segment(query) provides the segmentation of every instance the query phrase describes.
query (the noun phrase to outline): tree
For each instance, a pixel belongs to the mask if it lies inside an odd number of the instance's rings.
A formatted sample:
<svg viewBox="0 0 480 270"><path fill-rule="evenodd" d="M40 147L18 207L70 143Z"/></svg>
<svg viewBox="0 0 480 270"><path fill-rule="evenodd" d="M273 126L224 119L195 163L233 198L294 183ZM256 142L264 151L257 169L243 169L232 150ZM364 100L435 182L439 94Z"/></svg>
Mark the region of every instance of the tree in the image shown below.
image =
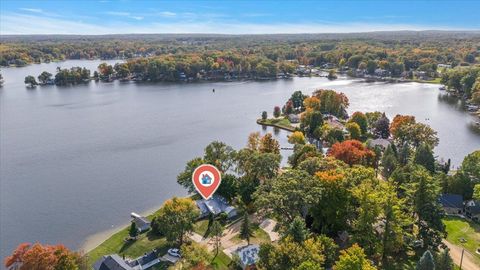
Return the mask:
<svg viewBox="0 0 480 270"><path fill-rule="evenodd" d="M305 269L312 269L304 267L311 266L317 266L313 269L319 269L324 265L325 257L324 253L325 249L320 241L316 238L310 238L301 243L294 242L289 236L279 241L279 243L275 245L269 243L260 245L258 265L260 269L273 270Z"/></svg>
<svg viewBox="0 0 480 270"><path fill-rule="evenodd" d="M305 144L305 137L302 132L298 131L293 132L289 137L288 135L288 142L292 144Z"/></svg>
<svg viewBox="0 0 480 270"><path fill-rule="evenodd" d="M383 167L382 174L384 177L388 179L395 169L396 169L398 162L392 145L388 145L385 151L382 156L381 163Z"/></svg>
<svg viewBox="0 0 480 270"><path fill-rule="evenodd" d="M207 163L216 166L221 172L225 172L229 170L233 164L235 156L235 152L232 147L229 146L222 142L217 141L213 141L213 142L207 145L204 151L204 156L203 160Z"/></svg>
<svg viewBox="0 0 480 270"><path fill-rule="evenodd" d="M112 75L114 71L112 66L107 64L108 63L101 63L98 67L99 72L101 76L105 79L107 79Z"/></svg>
<svg viewBox="0 0 480 270"><path fill-rule="evenodd" d="M354 140L349 140L339 143L335 143L329 151L327 155L332 156L352 166L355 164L371 165L373 160L375 156L374 152L364 146L360 141Z"/></svg>
<svg viewBox="0 0 480 270"><path fill-rule="evenodd" d="M310 109L314 111L316 110L319 111L320 109L320 100L316 97L306 97L303 102L304 106L306 109Z"/></svg>
<svg viewBox="0 0 480 270"><path fill-rule="evenodd" d="M237 196L238 190L238 181L239 181L235 175L229 174L223 174L222 177L222 181L216 192L216 193L220 195L228 201L230 202Z"/></svg>
<svg viewBox="0 0 480 270"><path fill-rule="evenodd" d="M320 100L320 110L322 114L331 114L343 118L346 116L346 110L349 105L348 99L344 93L338 93L333 90L318 89L314 91L312 95L316 97Z"/></svg>
<svg viewBox="0 0 480 270"><path fill-rule="evenodd" d="M477 184L475 183L480 183L480 150L478 150L471 153L465 157L462 163L461 167L461 171L472 183Z"/></svg>
<svg viewBox="0 0 480 270"><path fill-rule="evenodd" d="M114 65L114 69L118 77L122 78L122 79L126 78L130 75L130 71L129 68L128 63L117 63Z"/></svg>
<svg viewBox="0 0 480 270"><path fill-rule="evenodd" d="M193 193L196 192L195 186L193 185L192 180L192 175L195 169L199 166L205 163L205 162L202 158L198 157L187 162L184 171L180 173L177 177L177 183L186 188L189 193Z"/></svg>
<svg viewBox="0 0 480 270"><path fill-rule="evenodd" d="M335 264L333 268L335 270L374 270L376 269L370 262L366 256L363 249L356 244L353 245L353 246L340 252L341 254L338 260Z"/></svg>
<svg viewBox="0 0 480 270"><path fill-rule="evenodd" d="M308 235L308 231L306 227L306 225L303 219L302 218L297 216L298 217L295 217L293 221L288 228L286 232L286 236L291 236L292 240L298 243L302 243L307 239Z"/></svg>
<svg viewBox="0 0 480 270"><path fill-rule="evenodd" d="M279 142L275 139L273 137L271 133L267 133L261 138L260 143L259 151L263 153L268 153L279 154L280 152L280 147Z"/></svg>
<svg viewBox="0 0 480 270"><path fill-rule="evenodd" d="M38 84L33 76L29 75L27 77L26 75L24 82L25 84L29 84L30 88L31 87L38 85Z"/></svg>
<svg viewBox="0 0 480 270"><path fill-rule="evenodd" d="M248 244L250 244L250 238L252 235L252 229L250 224L249 217L247 212L245 212L243 216L242 222L240 230L240 236L242 239L246 239Z"/></svg>
<svg viewBox="0 0 480 270"><path fill-rule="evenodd" d="M375 122L374 127L374 132L382 138L387 139L389 138L390 134L389 125L390 127L390 121L386 116L384 112L381 117Z"/></svg>
<svg viewBox="0 0 480 270"><path fill-rule="evenodd" d="M414 159L414 163L422 166L432 173L436 172L435 171L435 159L433 155L433 153L429 146L425 144L421 144L417 147Z"/></svg>
<svg viewBox="0 0 480 270"><path fill-rule="evenodd" d="M358 112L358 111L354 113L353 114L350 119L349 122L352 122L357 123L361 130L361 134L364 135L367 133L368 128L368 124L367 117L362 112Z"/></svg>
<svg viewBox="0 0 480 270"><path fill-rule="evenodd" d="M280 107L279 106L275 106L273 112L274 117L276 118L280 117L281 111Z"/></svg>
<svg viewBox="0 0 480 270"><path fill-rule="evenodd" d="M474 187L473 192L473 196L471 197L475 200L480 200L480 184L476 184Z"/></svg>
<svg viewBox="0 0 480 270"><path fill-rule="evenodd" d="M261 116L262 120L266 120L268 117L267 112L265 111L263 111Z"/></svg>
<svg viewBox="0 0 480 270"><path fill-rule="evenodd" d="M136 238L138 234L138 229L137 231L136 223L132 221L131 224L129 231L129 236L132 238Z"/></svg>
<svg viewBox="0 0 480 270"><path fill-rule="evenodd" d="M279 222L282 225L286 228L290 223L294 221L295 217L305 217L305 211L313 205L318 197L320 192L319 182L306 172L293 169L285 172L278 176L273 180L268 182L260 187L254 194L256 205L262 210L272 214Z"/></svg>
<svg viewBox="0 0 480 270"><path fill-rule="evenodd" d="M435 269L438 270L453 270L454 268L454 264L452 259L449 253L449 249L447 248L443 250L435 256Z"/></svg>
<svg viewBox="0 0 480 270"><path fill-rule="evenodd" d="M304 95L301 91L295 91L292 95L290 99L291 100L293 104L293 108L298 111L302 111L303 109L303 103L304 99L308 96Z"/></svg>
<svg viewBox="0 0 480 270"><path fill-rule="evenodd" d="M213 222L210 228L210 233L213 244L215 248L216 254L215 252L215 257L218 255L219 249L221 245L221 239L223 232L223 226L217 221L213 221Z"/></svg>
<svg viewBox="0 0 480 270"><path fill-rule="evenodd" d="M288 157L288 161L292 168L296 168L300 163L310 157L322 157L323 155L317 149L314 145L310 144L296 144L295 146L294 144L294 149L293 154Z"/></svg>
<svg viewBox="0 0 480 270"><path fill-rule="evenodd" d="M173 199L167 200L156 214L155 217L159 228L152 228L158 233L161 231L166 237L168 241L177 241L181 245L183 244L185 235L193 229L193 225L199 214L198 209L193 201L189 198L180 198L174 197Z"/></svg>
<svg viewBox="0 0 480 270"><path fill-rule="evenodd" d="M302 115L301 120L300 126L308 135L312 136L315 130L323 125L323 117L321 113L322 112L311 110L313 109L307 109L307 111Z"/></svg>
<svg viewBox="0 0 480 270"><path fill-rule="evenodd" d="M205 246L193 242L187 245L183 245L181 248L181 253L182 257L181 260L183 269L206 269L207 266L209 266L212 260L212 256Z"/></svg>
<svg viewBox="0 0 480 270"><path fill-rule="evenodd" d="M52 74L46 71L44 71L37 77L40 83L45 84L50 80L51 80Z"/></svg>
<svg viewBox="0 0 480 270"><path fill-rule="evenodd" d="M361 135L361 131L360 127L357 123L353 122L350 122L346 124L346 128L347 130L350 134L350 138L355 140L359 140Z"/></svg>
<svg viewBox="0 0 480 270"><path fill-rule="evenodd" d="M334 169L330 170L320 171L315 174L314 188L305 187L309 190L315 190L316 192L309 191L313 199L314 206L309 208L309 213L313 220L312 225L312 229L317 232L331 236L337 236L337 233L346 229L349 227L349 221L353 212L352 206L351 193L349 189L349 184L345 177L344 172Z"/></svg>
<svg viewBox="0 0 480 270"><path fill-rule="evenodd" d="M402 129L402 127L416 123L415 118L416 117L412 116L406 115L407 116L397 114L393 119L392 123L390 125L390 132L394 137L395 138L399 138L397 139L402 140L405 135L403 133L405 129ZM403 145L403 140L402 143Z"/></svg>
<svg viewBox="0 0 480 270"><path fill-rule="evenodd" d="M435 263L432 255L430 251L428 250L426 250L418 262L415 269L418 270L435 270Z"/></svg>
<svg viewBox="0 0 480 270"><path fill-rule="evenodd" d="M23 243L19 245L13 253L5 259L5 267L8 268L18 263L19 265L19 270L29 270L33 269L46 270L78 270L80 257L77 253L72 252L62 245L57 245L53 246L47 245Z"/></svg>

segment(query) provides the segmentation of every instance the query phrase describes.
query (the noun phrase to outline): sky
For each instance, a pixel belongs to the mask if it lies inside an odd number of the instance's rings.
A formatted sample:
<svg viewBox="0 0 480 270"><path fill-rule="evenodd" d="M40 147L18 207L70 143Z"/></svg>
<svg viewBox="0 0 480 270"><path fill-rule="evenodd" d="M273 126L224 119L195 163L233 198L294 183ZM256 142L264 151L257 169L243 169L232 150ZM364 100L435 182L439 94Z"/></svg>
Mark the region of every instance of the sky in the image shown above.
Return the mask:
<svg viewBox="0 0 480 270"><path fill-rule="evenodd" d="M182 1L94 0L75 1L71 0L57 1L41 0L36 1L12 0L0 0L0 35L25 34L86 34L91 35L141 33L198 33L243 34L306 33L336 33L405 30L480 30L480 1L366 1L293 1L281 0L233 1L229 0L207 1Z"/></svg>

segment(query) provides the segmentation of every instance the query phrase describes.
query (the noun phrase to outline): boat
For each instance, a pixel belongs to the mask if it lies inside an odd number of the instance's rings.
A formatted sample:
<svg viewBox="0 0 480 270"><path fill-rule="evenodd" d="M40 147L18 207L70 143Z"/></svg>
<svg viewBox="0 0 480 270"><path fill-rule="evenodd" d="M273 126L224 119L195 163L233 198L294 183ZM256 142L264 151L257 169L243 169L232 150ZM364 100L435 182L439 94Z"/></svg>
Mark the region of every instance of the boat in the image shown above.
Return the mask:
<svg viewBox="0 0 480 270"><path fill-rule="evenodd" d="M445 86L441 86L440 88L439 86L439 90L443 91L447 89L446 88Z"/></svg>

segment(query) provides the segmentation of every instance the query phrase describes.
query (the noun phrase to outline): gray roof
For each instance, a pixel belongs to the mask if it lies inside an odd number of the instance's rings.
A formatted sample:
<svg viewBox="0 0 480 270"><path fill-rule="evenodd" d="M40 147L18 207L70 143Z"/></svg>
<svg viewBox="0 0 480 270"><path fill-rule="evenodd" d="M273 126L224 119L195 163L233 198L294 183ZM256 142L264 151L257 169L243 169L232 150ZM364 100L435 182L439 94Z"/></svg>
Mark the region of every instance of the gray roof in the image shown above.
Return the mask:
<svg viewBox="0 0 480 270"><path fill-rule="evenodd" d="M224 212L228 213L235 209L234 208L230 206L226 200L226 199L221 196L217 195L213 195L210 199L206 200L205 199L199 200L196 201L196 204L200 210L202 214L208 214L210 213L214 215L217 215L223 212Z"/></svg>
<svg viewBox="0 0 480 270"><path fill-rule="evenodd" d="M463 208L463 198L461 195L455 194L442 194L439 199L439 203L444 207L457 208Z"/></svg>
<svg viewBox="0 0 480 270"><path fill-rule="evenodd" d="M94 269L97 270L133 270L133 268L126 263L120 256L116 254L111 254L113 255L108 255L104 256L100 259L94 264Z"/></svg>
<svg viewBox="0 0 480 270"><path fill-rule="evenodd" d="M142 231L147 230L150 228L150 221L144 217L135 217L133 220L133 222L135 222L136 227Z"/></svg>
<svg viewBox="0 0 480 270"><path fill-rule="evenodd" d="M249 265L252 265L256 263L258 259L259 245L253 244L242 247L240 248L239 248L235 251L238 255L240 259L243 266L245 267Z"/></svg>
<svg viewBox="0 0 480 270"><path fill-rule="evenodd" d="M381 138L376 138L378 139L370 140L368 143L369 146L373 147L378 146L383 146L381 147L386 148L392 143L389 140Z"/></svg>

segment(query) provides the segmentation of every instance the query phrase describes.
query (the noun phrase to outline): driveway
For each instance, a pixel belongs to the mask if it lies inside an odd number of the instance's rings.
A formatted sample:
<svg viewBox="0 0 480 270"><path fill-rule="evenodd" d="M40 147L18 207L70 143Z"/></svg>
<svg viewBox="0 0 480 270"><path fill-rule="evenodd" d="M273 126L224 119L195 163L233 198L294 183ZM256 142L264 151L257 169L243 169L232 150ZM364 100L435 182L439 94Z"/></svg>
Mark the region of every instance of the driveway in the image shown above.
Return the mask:
<svg viewBox="0 0 480 270"><path fill-rule="evenodd" d="M473 257L469 252L465 250L463 258L462 266L462 270L480 270L480 265L476 263L475 259ZM450 254L453 260L456 265L460 265L461 256L462 252L462 248L449 242L443 239L443 243L450 249Z"/></svg>

